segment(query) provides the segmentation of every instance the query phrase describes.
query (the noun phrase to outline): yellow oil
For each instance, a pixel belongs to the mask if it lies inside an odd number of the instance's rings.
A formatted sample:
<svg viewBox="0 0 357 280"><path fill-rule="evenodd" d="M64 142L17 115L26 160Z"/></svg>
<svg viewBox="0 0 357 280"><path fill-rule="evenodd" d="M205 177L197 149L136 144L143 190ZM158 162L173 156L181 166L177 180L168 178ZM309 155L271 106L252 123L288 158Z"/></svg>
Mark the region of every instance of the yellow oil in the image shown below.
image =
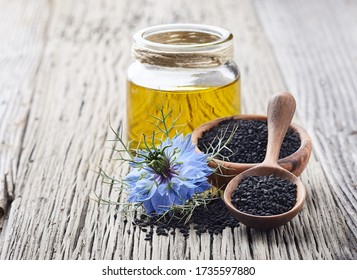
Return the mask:
<svg viewBox="0 0 357 280"><path fill-rule="evenodd" d="M127 83L127 132L128 140L131 141L131 147L135 148L144 146L143 141L143 133L150 139L153 131L159 131L154 124L159 124L153 116L160 118L161 116L160 107L167 114L171 109L172 111L167 121L170 126L175 119L175 129L172 129L169 136L173 137L176 131L183 132L185 135L191 132L200 125L210 120L217 118L241 113L240 112L240 81L238 79L227 85L219 87L190 87L178 88L172 91L165 91L152 89L139 86L131 82Z"/></svg>

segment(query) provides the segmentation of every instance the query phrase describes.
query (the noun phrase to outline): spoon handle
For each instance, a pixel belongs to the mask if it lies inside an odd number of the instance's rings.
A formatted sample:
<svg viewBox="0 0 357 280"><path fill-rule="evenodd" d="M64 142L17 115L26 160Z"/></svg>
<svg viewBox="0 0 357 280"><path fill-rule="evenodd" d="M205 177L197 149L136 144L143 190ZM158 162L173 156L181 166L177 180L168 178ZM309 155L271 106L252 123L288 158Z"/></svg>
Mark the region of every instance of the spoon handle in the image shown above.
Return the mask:
<svg viewBox="0 0 357 280"><path fill-rule="evenodd" d="M275 94L270 98L267 111L268 125L268 140L266 156L263 164L270 165L278 165L279 154L282 143L286 133L289 127L295 111L296 105L295 99L292 94L286 92Z"/></svg>

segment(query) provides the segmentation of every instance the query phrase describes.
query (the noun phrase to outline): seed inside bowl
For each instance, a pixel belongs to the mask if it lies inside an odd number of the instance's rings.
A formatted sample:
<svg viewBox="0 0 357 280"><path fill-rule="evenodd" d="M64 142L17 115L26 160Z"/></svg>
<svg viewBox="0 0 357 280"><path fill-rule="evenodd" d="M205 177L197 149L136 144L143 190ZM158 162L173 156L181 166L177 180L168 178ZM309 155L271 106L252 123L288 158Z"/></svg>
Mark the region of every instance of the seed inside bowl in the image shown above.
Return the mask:
<svg viewBox="0 0 357 280"><path fill-rule="evenodd" d="M213 150L221 150L215 158L231 162L242 163L259 163L263 161L265 157L268 137L267 122L258 120L243 120L229 119L221 122L216 126L204 132L202 136L198 139L197 146L201 151L207 154L214 152ZM281 147L279 158L284 158L292 154L298 150L301 145L301 141L299 135L293 129L289 128L286 134Z"/></svg>
<svg viewBox="0 0 357 280"><path fill-rule="evenodd" d="M260 216L268 216L281 214L292 209L296 202L297 194L296 185L284 179L271 175L269 176L249 176L243 179L235 190L232 195L232 204L239 210L248 214Z"/></svg>

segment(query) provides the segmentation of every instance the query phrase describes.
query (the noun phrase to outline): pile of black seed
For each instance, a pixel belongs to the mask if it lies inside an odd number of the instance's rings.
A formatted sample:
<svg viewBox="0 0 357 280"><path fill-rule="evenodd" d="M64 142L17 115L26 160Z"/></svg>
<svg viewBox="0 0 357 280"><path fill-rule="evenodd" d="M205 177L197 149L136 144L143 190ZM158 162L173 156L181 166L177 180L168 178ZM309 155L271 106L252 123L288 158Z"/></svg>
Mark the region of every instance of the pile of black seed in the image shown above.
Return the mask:
<svg viewBox="0 0 357 280"><path fill-rule="evenodd" d="M223 201L219 198L216 199L211 200L208 204L196 207L192 214L190 220L186 223L186 217L178 215L177 212L174 216L167 214L163 216L154 216L150 217L146 215L142 215L134 220L133 225L139 227L141 231L146 232L146 236L145 240L150 241L155 231L156 235L168 236L169 234L174 235L177 228L186 239L189 235L190 226L192 225L197 235L207 232L212 235L216 235L221 234L226 227L234 228L239 226L239 222L234 219L225 206Z"/></svg>
<svg viewBox="0 0 357 280"><path fill-rule="evenodd" d="M239 210L249 214L261 216L268 216L280 214L288 211L296 204L296 185L284 179L271 175L269 176L250 176L242 180L237 188L232 195L232 204Z"/></svg>
<svg viewBox="0 0 357 280"><path fill-rule="evenodd" d="M217 158L232 162L247 163L259 163L264 160L266 151L268 133L266 121L252 120L241 120L229 119L221 122L216 126L204 132L201 138L198 139L197 147L206 154L212 152L209 147L219 147L219 141L227 144L227 148L223 148L221 151L221 156L217 156ZM300 138L298 134L290 128L289 128L283 141L280 153L279 158L284 158L292 154L298 150L301 144ZM231 140L229 142L228 140L234 130L236 130Z"/></svg>

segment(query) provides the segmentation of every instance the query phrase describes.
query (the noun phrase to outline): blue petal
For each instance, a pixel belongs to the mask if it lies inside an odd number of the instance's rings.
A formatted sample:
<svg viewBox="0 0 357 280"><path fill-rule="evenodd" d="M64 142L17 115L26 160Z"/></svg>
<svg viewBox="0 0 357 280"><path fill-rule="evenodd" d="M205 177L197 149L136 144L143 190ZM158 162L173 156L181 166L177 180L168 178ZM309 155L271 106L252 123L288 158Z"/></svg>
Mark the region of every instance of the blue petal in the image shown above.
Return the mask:
<svg viewBox="0 0 357 280"><path fill-rule="evenodd" d="M166 194L162 196L157 192L152 196L151 201L151 202L156 213L158 214L162 214L169 209L171 205L168 195Z"/></svg>
<svg viewBox="0 0 357 280"><path fill-rule="evenodd" d="M172 190L168 192L169 196L169 198L172 204L178 205L182 205L190 198L188 195L188 189L183 187L180 188L176 190L172 189Z"/></svg>
<svg viewBox="0 0 357 280"><path fill-rule="evenodd" d="M191 134L187 134L184 138L183 136L181 137L182 141L182 150L184 151L188 149L192 150L193 148L194 150L195 146L192 142Z"/></svg>
<svg viewBox="0 0 357 280"><path fill-rule="evenodd" d="M151 199L151 198L157 190L157 188L154 181L143 179L138 181L137 181L136 185L132 188L131 187L128 199L129 202L140 202Z"/></svg>
<svg viewBox="0 0 357 280"><path fill-rule="evenodd" d="M158 191L160 195L164 195L167 191L167 188L168 184L166 183L162 184L161 184L157 187L158 189Z"/></svg>
<svg viewBox="0 0 357 280"><path fill-rule="evenodd" d="M145 175L143 171L139 171L139 170L135 168L133 169L125 176L124 181L129 182L135 182L139 180L141 178L139 177L144 177Z"/></svg>
<svg viewBox="0 0 357 280"><path fill-rule="evenodd" d="M205 174L200 170L195 169L197 168L193 168L189 166L185 166L181 169L180 176L181 177L193 180L197 178L201 178L205 176Z"/></svg>
<svg viewBox="0 0 357 280"><path fill-rule="evenodd" d="M212 187L211 184L210 184L206 181L201 182L203 183L198 184L196 188L194 189L195 193L201 193L211 188Z"/></svg>
<svg viewBox="0 0 357 280"><path fill-rule="evenodd" d="M143 202L143 205L147 214L151 214L155 213L155 208L154 208L152 203L151 200L147 200Z"/></svg>
<svg viewBox="0 0 357 280"><path fill-rule="evenodd" d="M196 186L195 182L191 181L193 180L181 179L181 183L182 187L189 188L187 189L192 189L196 188Z"/></svg>

